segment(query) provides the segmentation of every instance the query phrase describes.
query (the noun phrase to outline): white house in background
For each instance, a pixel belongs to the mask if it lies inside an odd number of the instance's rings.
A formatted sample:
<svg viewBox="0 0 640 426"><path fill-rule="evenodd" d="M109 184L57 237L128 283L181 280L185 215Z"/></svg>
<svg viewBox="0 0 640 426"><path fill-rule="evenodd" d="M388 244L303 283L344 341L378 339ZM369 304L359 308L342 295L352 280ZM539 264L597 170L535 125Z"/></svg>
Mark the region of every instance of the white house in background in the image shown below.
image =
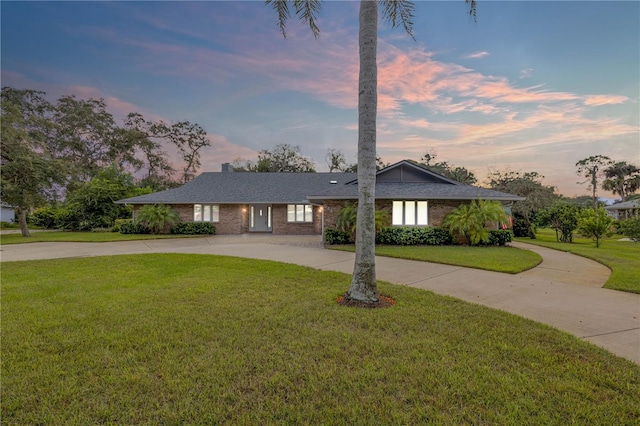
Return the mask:
<svg viewBox="0 0 640 426"><path fill-rule="evenodd" d="M610 217L612 217L615 219L625 219L633 217L640 215L640 200L635 200L618 203L604 207Z"/></svg>
<svg viewBox="0 0 640 426"><path fill-rule="evenodd" d="M0 221L3 222L14 222L15 220L15 213L14 208L3 202L1 203L0 204Z"/></svg>

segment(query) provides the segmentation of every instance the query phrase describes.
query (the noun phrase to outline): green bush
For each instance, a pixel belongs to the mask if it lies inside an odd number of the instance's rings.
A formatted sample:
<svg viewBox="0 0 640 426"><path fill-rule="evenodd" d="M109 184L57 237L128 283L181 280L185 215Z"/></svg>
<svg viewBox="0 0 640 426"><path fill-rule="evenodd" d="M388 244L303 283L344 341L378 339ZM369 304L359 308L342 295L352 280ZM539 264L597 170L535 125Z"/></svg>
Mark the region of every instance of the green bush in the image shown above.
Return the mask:
<svg viewBox="0 0 640 426"><path fill-rule="evenodd" d="M124 234L150 234L152 229L142 224L138 223L134 223L133 221L129 221L121 224L119 233Z"/></svg>
<svg viewBox="0 0 640 426"><path fill-rule="evenodd" d="M513 231L505 229L503 230L491 230L489 233L489 239L486 245L491 246L504 246L508 243L512 241L513 237Z"/></svg>
<svg viewBox="0 0 640 426"><path fill-rule="evenodd" d="M517 213L513 213L513 232L516 237L522 237L534 239L536 238L535 235L536 229L533 223L528 224L525 218L521 215Z"/></svg>
<svg viewBox="0 0 640 426"><path fill-rule="evenodd" d="M117 219L114 221L114 225L111 229L112 232L120 232L121 226L126 223L132 223L132 219Z"/></svg>
<svg viewBox="0 0 640 426"><path fill-rule="evenodd" d="M46 229L50 229L56 227L56 216L59 209L52 207L44 207L36 209L30 216L29 219L29 223L34 226L39 227Z"/></svg>
<svg viewBox="0 0 640 426"><path fill-rule="evenodd" d="M452 235L445 229L437 227L426 227L422 228L416 227L385 227L376 235L376 244L393 245L446 245L453 244L454 240Z"/></svg>
<svg viewBox="0 0 640 426"><path fill-rule="evenodd" d="M204 222L191 222L189 223L181 223L171 227L170 232L171 234L190 235L214 235L216 232L216 227L212 223Z"/></svg>
<svg viewBox="0 0 640 426"><path fill-rule="evenodd" d="M66 208L60 208L56 210L55 225L56 228L69 231L89 231L93 229L93 225L87 218L80 215L77 210Z"/></svg>
<svg viewBox="0 0 640 426"><path fill-rule="evenodd" d="M459 234L465 237L469 245L487 244L489 240L489 230L487 227L487 223L505 223L507 220L507 216L501 203L495 201L478 199L472 201L468 204L461 204L447 215L442 225L454 234Z"/></svg>
<svg viewBox="0 0 640 426"><path fill-rule="evenodd" d="M637 217L629 219L623 220L619 222L619 232L624 235L636 242L640 242L640 217Z"/></svg>
<svg viewBox="0 0 640 426"><path fill-rule="evenodd" d="M358 202L353 203L347 202L342 207L338 215L335 228L340 231L349 233L350 237L349 243L353 243L355 239L357 219ZM389 212L385 209L380 210L375 210L375 217L374 217L376 233L389 224Z"/></svg>
<svg viewBox="0 0 640 426"><path fill-rule="evenodd" d="M142 223L151 229L152 233L157 234L164 232L167 226L171 227L176 224L181 222L179 215L176 211L172 209L170 205L158 204L152 205L145 205L141 207L136 216L138 222Z"/></svg>
<svg viewBox="0 0 640 426"><path fill-rule="evenodd" d="M349 232L343 231L333 228L326 228L324 237L325 243L332 245L337 244L349 244L351 241L351 236Z"/></svg>

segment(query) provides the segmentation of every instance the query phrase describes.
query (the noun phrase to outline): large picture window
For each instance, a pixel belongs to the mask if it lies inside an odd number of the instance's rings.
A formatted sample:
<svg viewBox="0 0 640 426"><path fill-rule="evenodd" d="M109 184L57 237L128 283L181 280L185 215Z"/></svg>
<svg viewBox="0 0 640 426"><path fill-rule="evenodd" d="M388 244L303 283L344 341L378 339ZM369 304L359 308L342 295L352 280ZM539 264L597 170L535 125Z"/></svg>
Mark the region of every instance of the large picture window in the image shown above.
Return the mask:
<svg viewBox="0 0 640 426"><path fill-rule="evenodd" d="M427 201L393 201L392 218L392 225L404 225L409 226L424 225L428 225L428 212Z"/></svg>
<svg viewBox="0 0 640 426"><path fill-rule="evenodd" d="M193 214L193 222L219 222L219 205L201 204L194 204Z"/></svg>
<svg viewBox="0 0 640 426"><path fill-rule="evenodd" d="M313 220L313 206L306 204L288 204L287 207L287 222L302 222L311 223Z"/></svg>

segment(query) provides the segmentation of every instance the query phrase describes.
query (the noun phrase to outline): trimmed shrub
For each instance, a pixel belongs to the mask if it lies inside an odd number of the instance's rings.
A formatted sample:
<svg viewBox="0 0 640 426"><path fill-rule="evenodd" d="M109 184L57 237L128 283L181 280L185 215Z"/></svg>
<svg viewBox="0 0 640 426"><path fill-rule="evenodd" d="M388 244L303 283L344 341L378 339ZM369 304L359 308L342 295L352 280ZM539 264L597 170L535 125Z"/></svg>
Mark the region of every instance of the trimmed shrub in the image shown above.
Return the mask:
<svg viewBox="0 0 640 426"><path fill-rule="evenodd" d="M453 244L454 240L452 235L445 229L437 227L426 227L422 228L416 227L385 227L376 235L376 244L393 245L446 245Z"/></svg>
<svg viewBox="0 0 640 426"><path fill-rule="evenodd" d="M324 237L325 243L332 245L337 244L349 244L351 241L351 236L349 232L343 231L333 228L326 228Z"/></svg>
<svg viewBox="0 0 640 426"><path fill-rule="evenodd" d="M171 234L190 235L214 235L216 232L216 227L212 223L204 222L190 222L188 223L181 223L171 227L170 232Z"/></svg>
<svg viewBox="0 0 640 426"><path fill-rule="evenodd" d="M120 224L120 234L151 234L151 229L144 225L139 223L134 223L131 221Z"/></svg>
<svg viewBox="0 0 640 426"><path fill-rule="evenodd" d="M29 219L29 223L36 227L40 227L46 229L50 229L56 227L56 217L58 209L51 207L44 207L36 209L30 216Z"/></svg>
<svg viewBox="0 0 640 426"><path fill-rule="evenodd" d="M508 243L512 241L513 237L513 231L505 229L503 230L491 230L489 233L489 238L486 244L488 246L504 246Z"/></svg>

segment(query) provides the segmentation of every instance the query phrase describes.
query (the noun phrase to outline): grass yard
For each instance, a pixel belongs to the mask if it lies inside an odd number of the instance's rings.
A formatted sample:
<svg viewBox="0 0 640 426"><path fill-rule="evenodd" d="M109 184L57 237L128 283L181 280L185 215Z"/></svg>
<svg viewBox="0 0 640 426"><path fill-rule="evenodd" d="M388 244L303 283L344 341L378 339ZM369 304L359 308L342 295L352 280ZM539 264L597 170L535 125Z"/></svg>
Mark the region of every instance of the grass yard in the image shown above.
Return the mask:
<svg viewBox="0 0 640 426"><path fill-rule="evenodd" d="M543 260L538 254L527 250L523 250L512 247L480 247L456 246L396 246L376 245L376 255L429 262L453 265L514 274L519 273L537 266ZM355 251L355 245L337 245L328 247L336 250Z"/></svg>
<svg viewBox="0 0 640 426"><path fill-rule="evenodd" d="M31 237L24 237L20 234L4 234L0 235L0 244L13 244L43 242L102 242L125 241L155 239L180 238L195 238L203 236L163 234L158 235L148 234L122 234L118 232L83 232L55 231L37 232L31 232Z"/></svg>
<svg viewBox="0 0 640 426"><path fill-rule="evenodd" d="M566 243L556 242L555 233L552 229L539 229L534 240L527 238L516 238L517 241L538 245L571 253L592 259L603 264L612 270L612 274L604 287L611 289L636 293L640 293L640 243L625 241L617 241L623 237L618 235L602 240L599 248L595 248L595 243L590 239L574 236L574 243Z"/></svg>
<svg viewBox="0 0 640 426"><path fill-rule="evenodd" d="M593 425L636 424L640 418L640 366L556 329L510 314L412 288L380 283L381 291L396 298L398 304L388 309L363 310L338 306L334 300L348 288L350 276L280 263L194 254L149 254L137 255L2 263L2 424L340 424L498 424Z"/></svg>

